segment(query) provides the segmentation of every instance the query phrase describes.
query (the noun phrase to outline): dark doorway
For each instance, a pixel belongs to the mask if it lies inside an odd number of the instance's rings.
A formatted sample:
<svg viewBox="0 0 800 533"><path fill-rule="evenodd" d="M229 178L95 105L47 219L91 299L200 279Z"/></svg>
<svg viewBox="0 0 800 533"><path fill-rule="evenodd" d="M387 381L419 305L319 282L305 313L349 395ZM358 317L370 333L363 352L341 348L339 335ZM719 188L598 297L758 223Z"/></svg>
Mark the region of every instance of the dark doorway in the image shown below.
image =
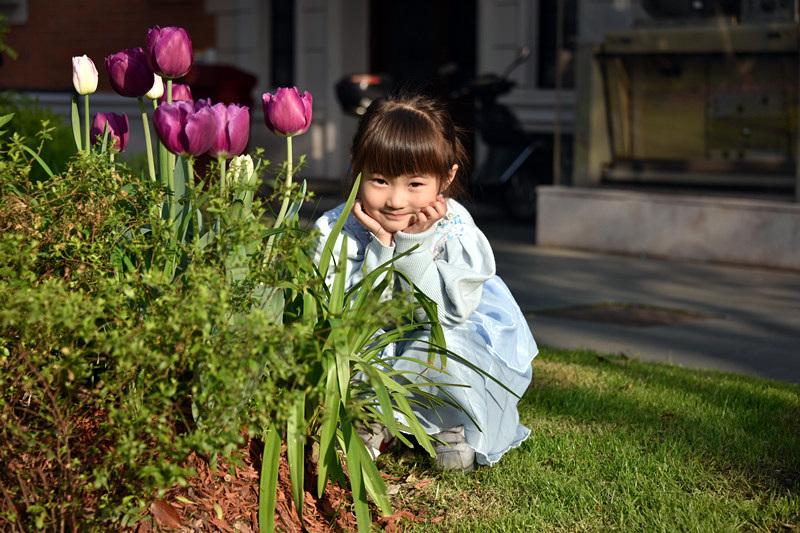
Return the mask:
<svg viewBox="0 0 800 533"><path fill-rule="evenodd" d="M463 83L474 76L476 59L476 0L412 0L400 2L372 0L370 7L370 67L373 72L390 74L401 87L441 96L454 84Z"/></svg>
<svg viewBox="0 0 800 533"><path fill-rule="evenodd" d="M394 81L394 89L421 92L449 101L454 119L457 123L471 132L473 128L474 105L472 101L461 98L453 98L455 92L468 81L475 77L476 61L476 0L409 0L400 2L381 0L372 0L370 4L370 70L375 73L388 74ZM467 140L467 147L471 154L473 142L471 134Z"/></svg>

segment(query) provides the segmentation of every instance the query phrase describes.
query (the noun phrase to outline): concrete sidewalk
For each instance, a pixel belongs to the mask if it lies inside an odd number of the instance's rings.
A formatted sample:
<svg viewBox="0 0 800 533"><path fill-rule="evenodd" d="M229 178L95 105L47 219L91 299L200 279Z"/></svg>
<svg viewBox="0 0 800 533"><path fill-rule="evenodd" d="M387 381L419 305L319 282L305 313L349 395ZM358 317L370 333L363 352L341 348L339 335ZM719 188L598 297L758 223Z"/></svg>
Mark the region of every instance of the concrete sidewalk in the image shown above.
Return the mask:
<svg viewBox="0 0 800 533"><path fill-rule="evenodd" d="M494 248L499 274L511 289L529 320L534 337L542 345L569 349L586 348L609 354L624 354L645 361L666 362L688 367L722 370L800 383L800 273L699 263L680 262L537 247L527 236L524 227L511 232L506 224L482 224ZM637 326L624 315L652 311L666 320L647 326ZM564 309L581 309L590 319L565 318ZM610 303L623 304L617 315L611 315Z"/></svg>

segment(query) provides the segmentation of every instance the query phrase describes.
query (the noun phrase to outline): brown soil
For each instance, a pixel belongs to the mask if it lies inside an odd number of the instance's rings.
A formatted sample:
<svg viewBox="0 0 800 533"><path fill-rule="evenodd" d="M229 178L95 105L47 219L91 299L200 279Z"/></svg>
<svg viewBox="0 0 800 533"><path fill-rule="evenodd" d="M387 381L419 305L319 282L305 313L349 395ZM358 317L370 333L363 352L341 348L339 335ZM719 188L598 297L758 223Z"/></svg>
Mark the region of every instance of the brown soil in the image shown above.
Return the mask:
<svg viewBox="0 0 800 533"><path fill-rule="evenodd" d="M220 460L216 469L212 469L208 461L194 454L189 461L198 474L189 479L187 487L175 487L168 492L164 499L155 499L150 508L150 515L134 529L138 533L165 531L186 533L203 532L236 532L249 533L258 531L258 491L263 443L257 439L250 439L238 453L240 466L235 466L229 461ZM274 529L285 532L348 532L357 530L356 518L352 508L352 496L349 490L329 482L322 498L316 498L316 477L313 471L307 471L302 518L297 513L292 498L288 464L282 453L280 465ZM405 525L426 520L426 509L422 506L408 506L408 497L416 490L422 490L432 480L409 479L409 484L402 478L385 476L387 483L398 484L405 487L406 498L402 501L393 501L394 515L382 518L373 507L373 524L388 532L402 531Z"/></svg>
<svg viewBox="0 0 800 533"><path fill-rule="evenodd" d="M154 499L145 515L130 531L138 533L163 532L257 532L259 483L263 445L260 439L247 439L242 447L233 453L231 459L220 458L214 468L206 458L192 453L187 463L197 474L187 479L186 486L174 486L160 499ZM310 465L305 474L306 486L302 516L298 516L292 498L288 464L283 453L280 461L274 530L286 532L356 532L357 526L350 489L329 482L321 498L316 497L317 475ZM61 469L44 455L45 446L40 453L0 454L6 461L7 468L0 476L0 531L23 531L21 524L8 521L4 513L14 511L24 517L26 505L36 503L36 493L32 489L47 490L68 483ZM390 497L395 514L384 518L372 506L372 526L390 532L402 531L410 524L427 520L431 512L426 503L432 479L423 479L410 472L402 477L383 475L389 488L394 488L395 497ZM70 432L79 436L72 442L72 452L89 465L113 444L97 440L98 427L105 416L104 410L90 410L82 416L75 416L72 424L81 431ZM82 498L84 511L90 512L99 495L89 487L74 488L76 496ZM13 496L4 488L18 482L26 488L21 496ZM66 517L66 529L79 531L80 517ZM431 519L435 522L442 520L443 515ZM53 515L51 519L58 521L60 517Z"/></svg>

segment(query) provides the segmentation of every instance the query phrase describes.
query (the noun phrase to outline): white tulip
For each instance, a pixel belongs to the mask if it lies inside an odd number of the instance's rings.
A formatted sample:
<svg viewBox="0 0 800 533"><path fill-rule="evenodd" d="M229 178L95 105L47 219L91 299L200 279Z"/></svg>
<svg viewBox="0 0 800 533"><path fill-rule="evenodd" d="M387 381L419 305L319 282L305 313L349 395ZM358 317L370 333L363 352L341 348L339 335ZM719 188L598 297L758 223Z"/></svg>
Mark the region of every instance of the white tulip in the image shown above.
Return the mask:
<svg viewBox="0 0 800 533"><path fill-rule="evenodd" d="M87 55L72 57L73 83L75 90L81 95L87 95L93 93L97 90L98 80L98 72L92 60Z"/></svg>
<svg viewBox="0 0 800 533"><path fill-rule="evenodd" d="M148 99L152 100L156 100L162 97L165 91L164 84L161 77L158 74L154 73L154 83L152 87L145 95Z"/></svg>

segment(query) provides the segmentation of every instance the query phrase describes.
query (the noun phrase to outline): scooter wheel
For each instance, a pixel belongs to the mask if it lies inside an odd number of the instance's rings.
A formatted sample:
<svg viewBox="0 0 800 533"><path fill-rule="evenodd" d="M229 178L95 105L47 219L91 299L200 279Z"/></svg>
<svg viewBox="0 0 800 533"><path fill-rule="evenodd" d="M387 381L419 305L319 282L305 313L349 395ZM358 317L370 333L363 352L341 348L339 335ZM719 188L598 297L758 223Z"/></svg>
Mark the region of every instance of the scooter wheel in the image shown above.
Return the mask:
<svg viewBox="0 0 800 533"><path fill-rule="evenodd" d="M505 203L509 213L514 220L521 222L532 222L535 218L537 206L536 182L530 174L520 169L509 178L505 185Z"/></svg>

